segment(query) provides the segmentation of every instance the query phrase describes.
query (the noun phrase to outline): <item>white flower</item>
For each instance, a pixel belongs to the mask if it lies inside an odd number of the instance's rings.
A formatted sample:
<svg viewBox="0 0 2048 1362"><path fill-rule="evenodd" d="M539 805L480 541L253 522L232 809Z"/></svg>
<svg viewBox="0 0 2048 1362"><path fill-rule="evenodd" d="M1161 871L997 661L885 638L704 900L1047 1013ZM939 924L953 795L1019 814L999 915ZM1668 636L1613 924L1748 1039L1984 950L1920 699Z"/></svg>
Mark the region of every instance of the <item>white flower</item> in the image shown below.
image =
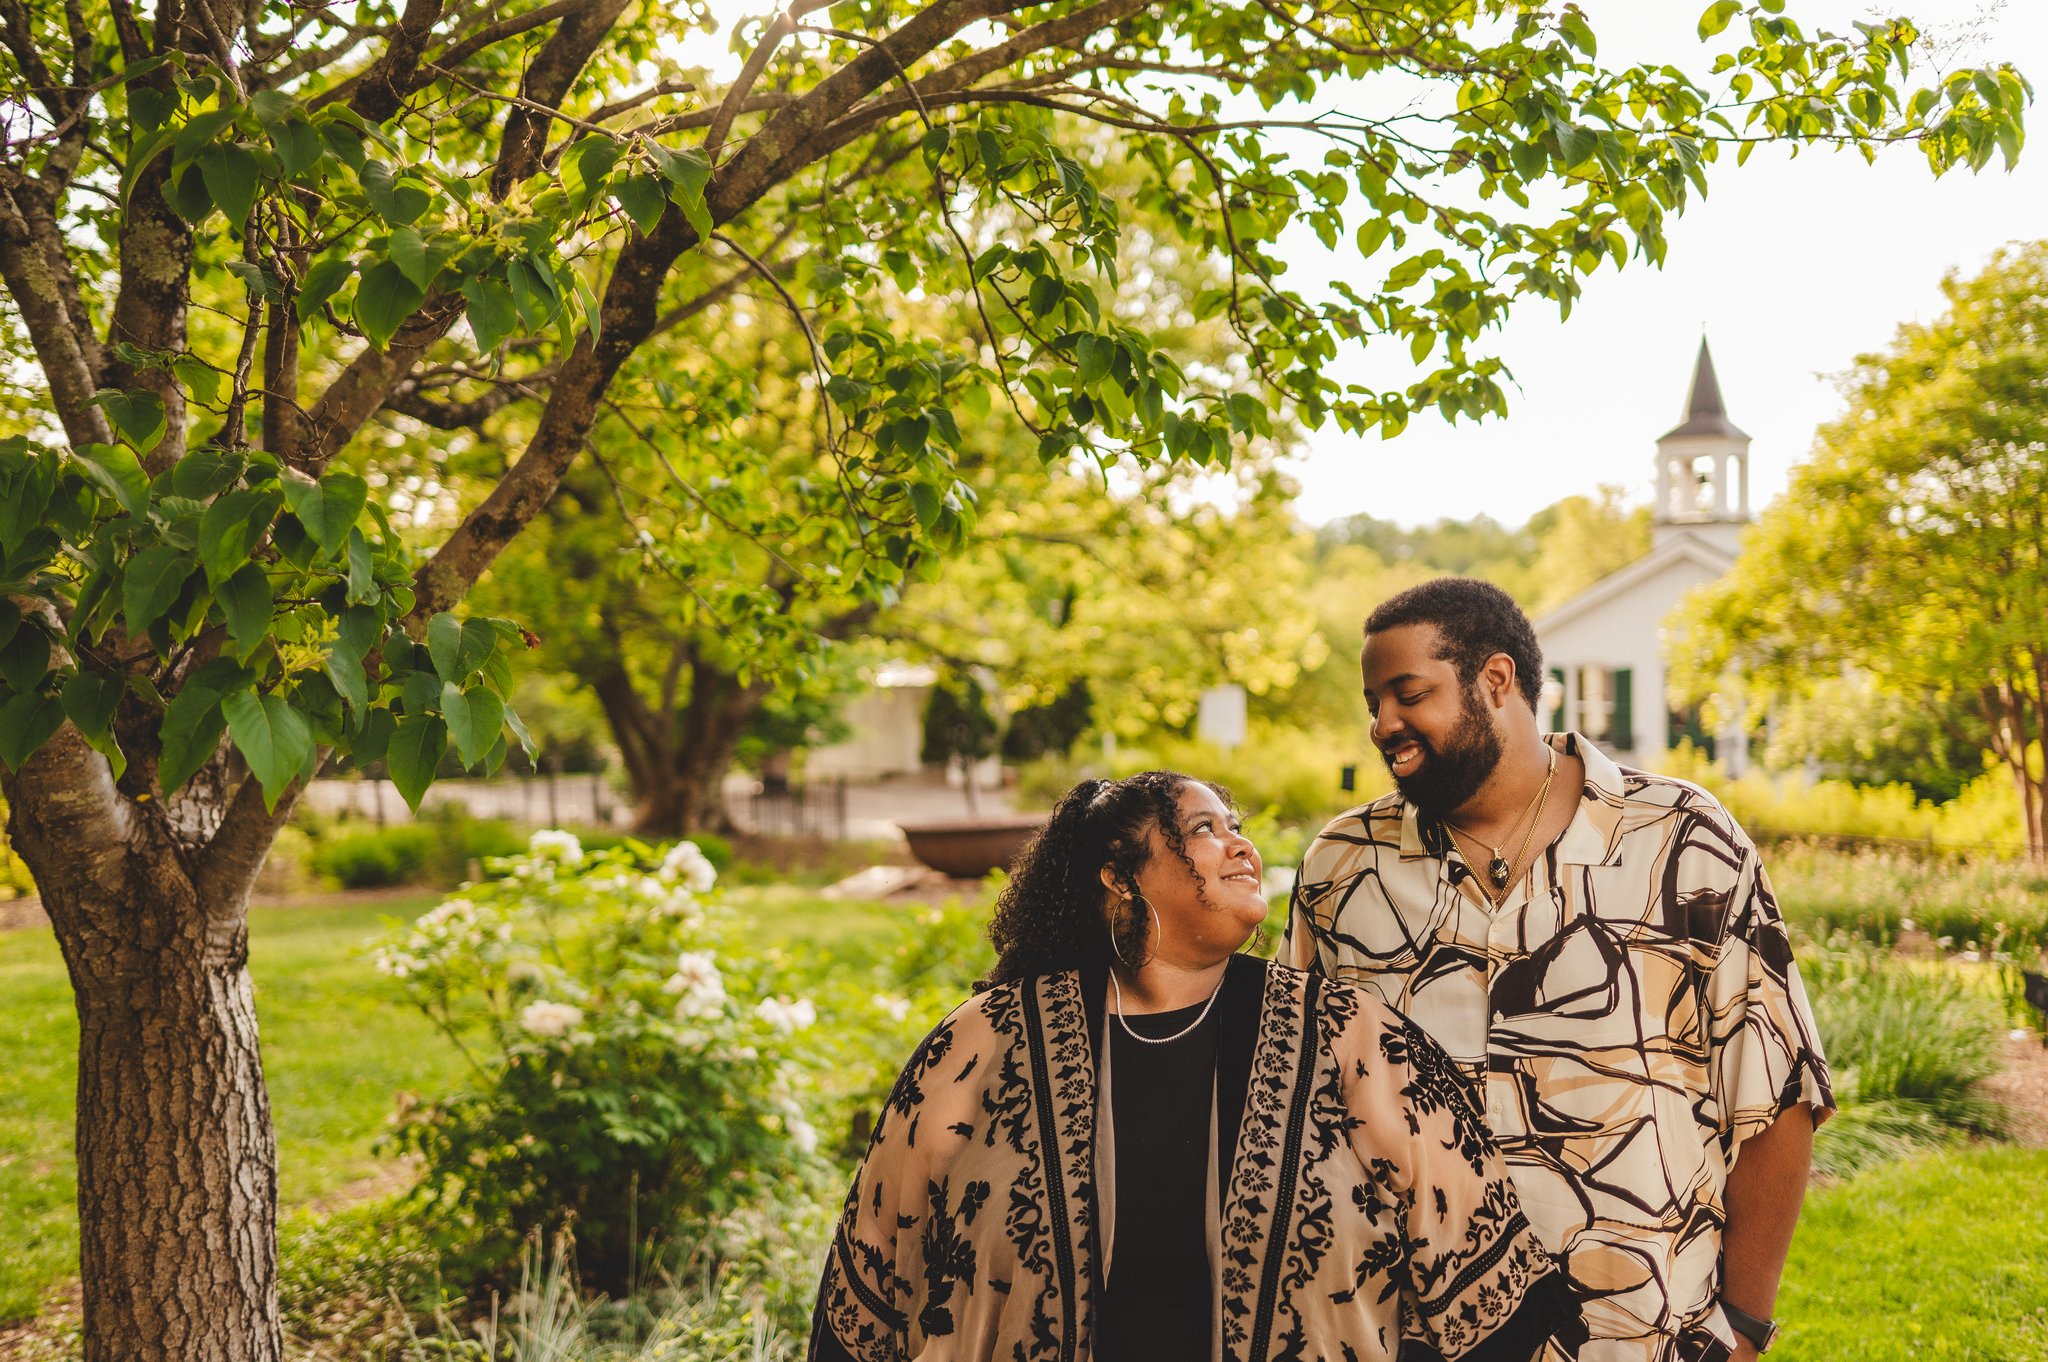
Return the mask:
<svg viewBox="0 0 2048 1362"><path fill-rule="evenodd" d="M818 1133L812 1125L801 1118L786 1118L785 1123L788 1134L801 1153L809 1155L816 1151L819 1141Z"/></svg>
<svg viewBox="0 0 2048 1362"><path fill-rule="evenodd" d="M909 999L878 993L873 996L872 1002L876 1008L890 1016L893 1021L902 1022L907 1015L910 1007Z"/></svg>
<svg viewBox="0 0 2048 1362"><path fill-rule="evenodd" d="M677 970L664 984L665 991L680 995L674 1012L677 1020L691 1020L715 1015L723 1009L728 997L712 951L682 952L678 958Z"/></svg>
<svg viewBox="0 0 2048 1362"><path fill-rule="evenodd" d="M1900 925L1902 931L1909 932L1916 930L1915 920L1911 918L1902 918Z"/></svg>
<svg viewBox="0 0 2048 1362"><path fill-rule="evenodd" d="M379 973L397 979L404 979L424 968L424 962L409 954L381 947L376 954L376 968Z"/></svg>
<svg viewBox="0 0 2048 1362"><path fill-rule="evenodd" d="M583 1010L573 1005L542 1000L527 1005L520 1014L520 1024L529 1034L546 1039L563 1037L584 1021Z"/></svg>
<svg viewBox="0 0 2048 1362"><path fill-rule="evenodd" d="M756 1015L787 1035L815 1024L816 1012L814 1004L809 999L800 999L793 1002L774 997L763 998L755 1010Z"/></svg>
<svg viewBox="0 0 2048 1362"><path fill-rule="evenodd" d="M521 960L513 962L506 967L506 979L508 983L517 986L540 983L546 974L536 962Z"/></svg>
<svg viewBox="0 0 2048 1362"><path fill-rule="evenodd" d="M582 863L583 851L579 840L574 834L558 829L541 829L533 833L529 842L528 854L572 868Z"/></svg>
<svg viewBox="0 0 2048 1362"><path fill-rule="evenodd" d="M683 840L672 847L664 858L659 871L664 880L681 883L691 892L697 894L708 893L716 883L716 869L695 843Z"/></svg>

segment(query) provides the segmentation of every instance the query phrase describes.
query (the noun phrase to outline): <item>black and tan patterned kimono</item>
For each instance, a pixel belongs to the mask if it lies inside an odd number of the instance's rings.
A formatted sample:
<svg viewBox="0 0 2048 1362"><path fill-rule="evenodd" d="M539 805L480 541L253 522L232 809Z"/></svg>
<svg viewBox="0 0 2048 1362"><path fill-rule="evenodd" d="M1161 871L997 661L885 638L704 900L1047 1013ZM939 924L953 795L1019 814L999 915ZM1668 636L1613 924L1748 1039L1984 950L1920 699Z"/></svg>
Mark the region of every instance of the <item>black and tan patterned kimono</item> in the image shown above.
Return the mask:
<svg viewBox="0 0 2048 1362"><path fill-rule="evenodd" d="M1242 956L1232 961L1219 997L1209 1247L1213 1293L1212 1357L1218 1361L1529 1358L1553 1330L1572 1332L1561 1282L1525 1221L1497 1153L1442 1051L1369 993ZM810 1344L813 1362L1091 1358L1091 1324L1118 1236L1143 1233L1143 1226L1106 1224L1116 1200L1102 1068L1105 976L1068 972L997 986L956 1009L917 1049L885 1107L827 1258Z"/></svg>

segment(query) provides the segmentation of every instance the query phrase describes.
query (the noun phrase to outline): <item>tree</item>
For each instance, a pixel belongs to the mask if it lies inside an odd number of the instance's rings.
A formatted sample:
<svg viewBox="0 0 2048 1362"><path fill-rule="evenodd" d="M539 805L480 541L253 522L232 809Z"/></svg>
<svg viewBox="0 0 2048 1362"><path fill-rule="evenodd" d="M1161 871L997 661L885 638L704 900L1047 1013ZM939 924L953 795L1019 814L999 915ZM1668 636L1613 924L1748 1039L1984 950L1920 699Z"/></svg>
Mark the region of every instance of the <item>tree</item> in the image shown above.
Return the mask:
<svg viewBox="0 0 2048 1362"><path fill-rule="evenodd" d="M1393 434L1420 404L1473 418L1502 408L1500 366L1474 345L1519 298L1567 304L1602 260L1662 259L1664 228L1729 140L1921 141L1936 169L2017 154L2025 86L2012 70L1966 71L1906 94L1907 22L1809 36L1762 0L1704 88L1671 66L1602 67L1583 16L1504 3L1355 7L1281 0L1221 8L1127 0L843 0L804 0L748 29L736 79L659 70L659 53L702 21L696 8L566 0L526 8L369 0L347 7L205 0L139 13L129 0L0 2L0 281L33 361L38 400L0 448L1 790L73 979L80 1024L78 1181L88 1359L276 1358L275 1152L246 958L248 887L305 780L327 760L382 758L414 801L446 748L489 770L521 731L503 703L524 637L513 623L457 616L468 592L559 491L612 397L665 326L725 305L737 278L771 278L786 308L855 298L860 320L809 327L821 454L841 486L841 568L880 598L965 532L975 511L956 488L957 411L984 395L1012 404L1048 458L1095 446L1145 459L1217 463L1279 410ZM1228 319L1245 355L1246 381L1184 369L1140 328L1091 309L1088 280L1114 267L1121 216L1056 134L1068 117L1114 135L1147 170L1139 197L1193 251L1227 259L1232 280L1197 307ZM544 393L529 437L497 467L480 451L451 485L381 438L373 418L412 386L443 379ZM1282 288L1275 241L1293 223L1399 257L1327 302ZM1398 391L1349 391L1323 375L1340 343L1394 337L1437 365ZM949 353L894 321L913 294L972 310L981 344ZM966 239L954 211L1001 201L1032 229L1010 240ZM923 165L922 192L866 189L884 170ZM1324 106L1325 84L1382 73L1396 78ZM1720 0L1701 25L1712 37L1741 10ZM812 248L780 255L793 223Z"/></svg>
<svg viewBox="0 0 2048 1362"><path fill-rule="evenodd" d="M1947 311L1931 323L1903 325L1884 353L1861 356L1841 384L1848 410L1819 432L1814 458L1796 470L1788 490L1763 516L1730 575L1690 599L1674 636L1688 640L1675 680L1702 698L1733 670L1753 711L1863 690L1916 708L1974 751L1991 751L2017 785L2031 855L2048 859L2048 786L2041 767L2048 708L2048 343L2048 242L2009 247L1976 277L1944 280Z"/></svg>

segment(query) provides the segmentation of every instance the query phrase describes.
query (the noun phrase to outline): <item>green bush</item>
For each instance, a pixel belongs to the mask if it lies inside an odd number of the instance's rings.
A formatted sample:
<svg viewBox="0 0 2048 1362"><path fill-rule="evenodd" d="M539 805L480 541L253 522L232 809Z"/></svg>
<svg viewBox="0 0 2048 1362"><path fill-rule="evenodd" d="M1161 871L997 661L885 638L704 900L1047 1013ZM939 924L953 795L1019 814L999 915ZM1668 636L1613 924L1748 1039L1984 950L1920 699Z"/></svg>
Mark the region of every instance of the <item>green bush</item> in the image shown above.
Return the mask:
<svg viewBox="0 0 2048 1362"><path fill-rule="evenodd" d="M465 1275L502 1279L527 1239L574 1230L583 1277L606 1294L627 1294L682 1227L748 1205L806 1164L818 1141L803 1104L815 1003L776 995L778 981L746 947L737 925L711 892L716 871L688 842L679 844L653 866L627 848L586 856L573 834L535 832L529 853L492 866L497 876L396 930L377 952L377 966L473 1060L474 1076L464 1088L405 1114L391 1144L422 1162L418 1198L463 1242Z"/></svg>
<svg viewBox="0 0 2048 1362"><path fill-rule="evenodd" d="M429 816L418 821L375 828L354 828L344 824L320 838L310 855L313 871L346 889L375 888L415 884L451 887L468 877L471 863L516 854L523 844L519 831L509 821L458 816Z"/></svg>
<svg viewBox="0 0 2048 1362"><path fill-rule="evenodd" d="M1918 929L1948 949L2030 960L2048 944L2048 868L2024 862L1919 853L1895 849L1846 850L1814 842L1785 841L1765 851L1765 863L1786 918L1817 940L1842 930L1879 943L1891 943L1904 931Z"/></svg>
<svg viewBox="0 0 2048 1362"><path fill-rule="evenodd" d="M1809 781L1798 773L1774 776L1755 769L1732 781L1701 753L1684 744L1658 761L1659 770L1709 789L1755 835L1762 837L1851 837L1915 843L1955 850L2024 850L2025 840L2017 791L2010 775L1991 769L1970 782L1956 799L1940 804L1919 799L1910 784L1867 786L1840 780Z"/></svg>
<svg viewBox="0 0 2048 1362"><path fill-rule="evenodd" d="M1842 1176L1901 1155L1972 1135L2001 1135L2007 1127L2007 1112L1979 1086L2000 1069L2001 1002L1988 990L1973 987L1955 966L1933 961L1903 961L1868 943L1838 935L1825 946L1803 953L1800 965L1830 1064L1839 1111L1815 1136L1815 1168L1830 1176Z"/></svg>
<svg viewBox="0 0 2048 1362"><path fill-rule="evenodd" d="M25 864L13 850L4 832L8 820L7 807L4 799L0 799L0 901L36 894L35 885Z"/></svg>

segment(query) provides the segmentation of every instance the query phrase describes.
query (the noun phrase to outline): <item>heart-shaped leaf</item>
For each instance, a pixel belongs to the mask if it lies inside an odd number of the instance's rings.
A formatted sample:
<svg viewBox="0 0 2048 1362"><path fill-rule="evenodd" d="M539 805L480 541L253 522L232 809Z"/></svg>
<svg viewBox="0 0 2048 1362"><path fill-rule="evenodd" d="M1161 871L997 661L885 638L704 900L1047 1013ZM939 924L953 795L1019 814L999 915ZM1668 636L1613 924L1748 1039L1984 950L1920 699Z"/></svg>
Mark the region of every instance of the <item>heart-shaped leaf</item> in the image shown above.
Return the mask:
<svg viewBox="0 0 2048 1362"><path fill-rule="evenodd" d="M91 478L133 516L140 518L146 511L149 493L149 479L141 468L135 453L126 446L88 443L73 448L73 457L84 467Z"/></svg>
<svg viewBox="0 0 2048 1362"><path fill-rule="evenodd" d="M269 633L274 602L266 574L259 564L250 562L235 571L225 584L217 588L216 598L221 609L238 658L245 661Z"/></svg>
<svg viewBox="0 0 2048 1362"><path fill-rule="evenodd" d="M341 550L364 507L367 497L367 484L361 477L347 472L329 472L317 481L287 471L281 479L286 502L293 514L325 554L332 555Z"/></svg>
<svg viewBox="0 0 2048 1362"><path fill-rule="evenodd" d="M298 774L314 743L311 731L305 719L281 695L257 695L253 689L240 689L226 696L221 707L231 735L263 789L267 809L274 810L278 800Z"/></svg>
<svg viewBox="0 0 2048 1362"><path fill-rule="evenodd" d="M415 284L395 262L384 259L364 270L357 290L354 310L356 323L379 351L386 349L393 335L424 299L424 290Z"/></svg>
<svg viewBox="0 0 2048 1362"><path fill-rule="evenodd" d="M141 633L170 609L196 565L190 554L171 545L158 545L135 555L127 565L123 582L123 611L130 632Z"/></svg>
<svg viewBox="0 0 2048 1362"><path fill-rule="evenodd" d="M435 770L447 747L447 729L440 716L416 714L401 719L391 734L385 755L387 766L394 784L411 809L417 812L421 798L433 779Z"/></svg>
<svg viewBox="0 0 2048 1362"><path fill-rule="evenodd" d="M66 716L57 696L30 691L15 696L0 707L0 761L11 771L18 772L30 756L57 731Z"/></svg>
<svg viewBox="0 0 2048 1362"><path fill-rule="evenodd" d="M453 683L446 683L441 698L442 713L465 766L474 766L486 756L498 738L503 725L504 707L499 697L486 687L478 686L464 692Z"/></svg>

